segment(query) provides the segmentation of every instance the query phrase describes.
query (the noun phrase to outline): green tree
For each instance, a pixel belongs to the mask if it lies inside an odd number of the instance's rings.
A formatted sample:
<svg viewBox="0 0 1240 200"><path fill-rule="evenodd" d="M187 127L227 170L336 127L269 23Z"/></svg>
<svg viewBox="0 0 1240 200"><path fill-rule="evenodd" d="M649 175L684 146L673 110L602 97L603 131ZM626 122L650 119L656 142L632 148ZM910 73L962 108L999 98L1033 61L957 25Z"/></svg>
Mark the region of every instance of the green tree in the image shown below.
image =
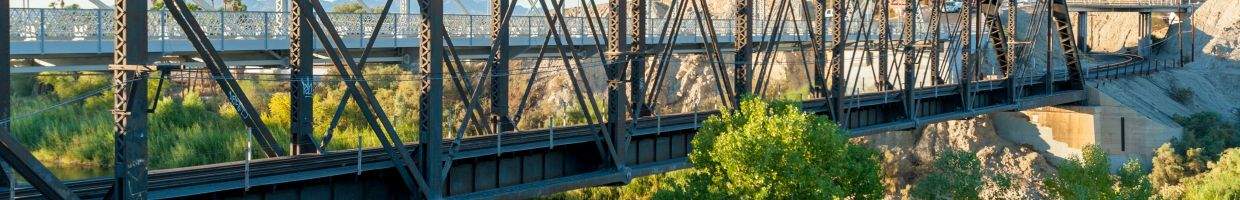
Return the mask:
<svg viewBox="0 0 1240 200"><path fill-rule="evenodd" d="M1133 160L1127 162L1117 175L1113 176L1109 172L1108 168L1110 164L1106 155L1098 146L1091 145L1083 149L1082 156L1073 158L1058 167L1056 176L1043 181L1048 194L1059 199L1148 199L1152 189L1143 169Z"/></svg>
<svg viewBox="0 0 1240 200"><path fill-rule="evenodd" d="M1115 199L1134 200L1139 200L1150 199L1153 195L1153 188L1149 180L1146 176L1148 173L1140 163L1134 159L1125 163L1121 168L1116 175L1117 181L1116 189L1118 197Z"/></svg>
<svg viewBox="0 0 1240 200"><path fill-rule="evenodd" d="M223 10L226 11L247 11L249 7L240 0L224 0L224 5Z"/></svg>
<svg viewBox="0 0 1240 200"><path fill-rule="evenodd" d="M1174 143L1176 149L1183 151L1187 151L1194 148L1202 148L1201 157L1207 160L1215 160L1224 149L1240 146L1240 130L1223 120L1219 113L1211 112L1202 112L1187 116L1177 116L1173 118L1177 123L1183 127L1183 136ZM1187 155L1187 152L1177 152L1183 155Z"/></svg>
<svg viewBox="0 0 1240 200"><path fill-rule="evenodd" d="M349 2L347 3L338 4L332 7L332 12L339 13L364 13L371 12L363 4L356 2Z"/></svg>
<svg viewBox="0 0 1240 200"><path fill-rule="evenodd" d="M1155 155L1152 160L1153 164L1153 168L1148 177L1152 185L1156 188L1158 196L1163 199L1178 199L1181 197L1183 190L1180 184L1181 179L1191 175L1186 174L1183 158L1175 153L1175 149L1169 143L1165 143L1155 151Z"/></svg>
<svg viewBox="0 0 1240 200"><path fill-rule="evenodd" d="M1231 148L1223 152L1219 160L1215 163L1210 171L1198 175L1187 179L1183 181L1185 191L1184 195L1185 199L1240 199L1240 148Z"/></svg>
<svg viewBox="0 0 1240 200"><path fill-rule="evenodd" d="M877 199L882 197L881 171L878 154L872 150L849 143L844 131L828 120L801 111L796 104L785 102L768 102L752 98L742 101L740 110L724 110L721 114L707 119L691 143L694 148L689 157L697 171L655 194L656 199L819 199L834 198Z"/></svg>
<svg viewBox="0 0 1240 200"><path fill-rule="evenodd" d="M163 10L165 9L165 5L163 0L155 0L153 4L150 7L151 10ZM187 2L186 4L190 11L201 11L202 9L198 4L192 3Z"/></svg>
<svg viewBox="0 0 1240 200"><path fill-rule="evenodd" d="M960 199L964 200L973 199L981 199L978 195L983 185L981 166L980 163L974 155L968 152L957 150L949 150L937 156L933 164L935 171L929 174L915 185L911 192L912 196L919 199Z"/></svg>

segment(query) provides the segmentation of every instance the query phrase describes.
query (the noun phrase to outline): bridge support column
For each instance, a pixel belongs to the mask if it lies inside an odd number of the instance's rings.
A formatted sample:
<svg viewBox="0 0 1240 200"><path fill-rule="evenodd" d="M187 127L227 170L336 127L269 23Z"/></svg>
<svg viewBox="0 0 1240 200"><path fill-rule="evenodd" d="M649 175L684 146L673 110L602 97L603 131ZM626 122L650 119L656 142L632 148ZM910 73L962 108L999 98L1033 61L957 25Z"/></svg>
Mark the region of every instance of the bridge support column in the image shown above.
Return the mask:
<svg viewBox="0 0 1240 200"><path fill-rule="evenodd" d="M1151 22L1151 13L1147 12L1140 12L1139 15L1139 29L1138 33L1140 38L1138 42L1137 52L1139 56L1145 57L1151 54L1152 47Z"/></svg>
<svg viewBox="0 0 1240 200"><path fill-rule="evenodd" d="M814 29L809 32L818 34L811 39L814 57L814 62L811 91L816 98L824 98L828 96L826 81L826 55L827 21L826 13L828 8L827 0L814 0L815 8L812 24Z"/></svg>
<svg viewBox="0 0 1240 200"><path fill-rule="evenodd" d="M628 45L626 37L627 32L627 15L626 2L622 0L610 0L609 5L610 12L607 33L607 57L609 62L605 69L608 80L607 94L608 98L607 116L607 127L612 134L612 147L615 151L615 157L609 159L616 159L619 170L625 170L624 165L628 136L628 130L626 119L628 100L625 96L625 85L623 78L626 70L629 66ZM632 73L643 73L636 71Z"/></svg>
<svg viewBox="0 0 1240 200"><path fill-rule="evenodd" d="M879 0L875 7L875 11L878 16L874 16L878 31L878 41L877 43L879 47L878 52L878 77L875 83L876 88L880 91L884 91L893 89L893 86L890 81L890 62L888 57L891 46L891 30L889 24L889 16L890 0Z"/></svg>
<svg viewBox="0 0 1240 200"><path fill-rule="evenodd" d="M6 168L0 168L0 174L4 174L5 182L17 179L9 179L8 176L20 175L47 199L73 199L77 197L35 158L30 151L26 148L10 134L10 123L0 123L0 157L7 166L11 166L17 174L8 174ZM11 91L10 62L10 40L0 40L0 47L6 47L0 54L0 69L0 119L10 119L10 95ZM0 31L10 33L9 1L2 1L0 5Z"/></svg>
<svg viewBox="0 0 1240 200"><path fill-rule="evenodd" d="M290 85L290 134L291 140L290 151L291 155L314 153L318 154L319 150L313 139L313 89L314 85L313 70L314 35L309 18L314 16L312 7L304 0L290 0L291 30L290 34L289 61L292 78Z"/></svg>
<svg viewBox="0 0 1240 200"><path fill-rule="evenodd" d="M737 95L734 102L735 106L739 106L741 96L749 94L749 73L748 71L751 66L751 61L753 52L751 42L752 36L753 10L753 0L736 0L735 11L735 26L734 45L735 49L734 60L735 95Z"/></svg>
<svg viewBox="0 0 1240 200"><path fill-rule="evenodd" d="M492 34L491 35L493 42L492 46L497 48L492 49L494 58L491 69L490 94L491 103L490 111L492 116L497 119L495 126L497 127L496 131L502 132L514 130L514 125L509 112L509 73L510 69L509 62L509 56L510 47L509 38L510 26L504 23L505 17L510 7L509 0L491 0Z"/></svg>
<svg viewBox="0 0 1240 200"><path fill-rule="evenodd" d="M961 55L962 59L958 78L959 82L958 86L961 98L961 109L966 111L973 110L972 102L973 98L972 89L971 85L977 68L977 64L980 61L977 47L980 43L975 33L979 33L978 27L976 22L980 17L978 14L979 6L979 2L975 0L966 1L960 12L959 18L962 22L960 37L962 38L961 47L968 50L962 50Z"/></svg>
<svg viewBox="0 0 1240 200"><path fill-rule="evenodd" d="M419 131L419 141L425 141L420 143L418 154L416 159L426 184L425 199L438 199L442 198L444 179L442 174L443 166L441 142L443 138L443 102L444 90L443 86L444 70L444 42L443 37L445 33L443 16L443 0L419 0L421 18L419 35L421 39L419 43L419 69L426 75L422 85L419 113L420 120Z"/></svg>
<svg viewBox="0 0 1240 200"><path fill-rule="evenodd" d="M904 23L902 27L902 39L904 43L902 52L904 57L904 85L901 95L903 103L904 114L907 119L916 123L917 119L916 105L913 91L916 87L917 74L916 69L919 58L916 54L915 44L916 44L916 23ZM904 10L904 18L906 22L916 22L917 16L919 15L918 10L919 3L915 0L906 0L906 6Z"/></svg>
<svg viewBox="0 0 1240 200"><path fill-rule="evenodd" d="M940 71L940 67L943 60L941 55L942 43L941 32L942 34L941 18L942 12L939 12L943 5L943 0L932 0L930 6L933 8L929 15L928 26L930 29L931 40L930 38L931 46L929 52L930 62L928 67L930 68L930 80L931 84L936 85L945 84L946 82L942 76L942 72Z"/></svg>
<svg viewBox="0 0 1240 200"><path fill-rule="evenodd" d="M1088 41L1088 36L1089 12L1077 12L1078 21L1077 28L1077 32L1078 36L1077 39L1077 43L1081 51L1087 53L1091 51Z"/></svg>
<svg viewBox="0 0 1240 200"><path fill-rule="evenodd" d="M646 0L630 0L629 12L631 13L630 26L631 26L630 35L632 42L630 46L629 65L629 71L630 111L629 115L634 118L641 116L647 116L652 110L642 110L648 108L644 104L645 78L645 64L647 55L645 45L647 25Z"/></svg>
<svg viewBox="0 0 1240 200"><path fill-rule="evenodd" d="M831 34L832 40L831 47L831 60L829 64L829 71L831 78L831 95L829 103L829 114L833 120L841 124L845 124L842 120L844 117L842 106L844 99L846 84L847 86L844 71L844 49L846 45L847 36L846 9L847 2L843 0L835 0L832 5L832 10L834 14L831 20Z"/></svg>
<svg viewBox="0 0 1240 200"><path fill-rule="evenodd" d="M147 0L117 0L116 11L117 18L112 83L114 91L114 104L113 113L115 129L114 136L115 149L114 180L110 193L112 199L146 199L148 164L148 120L146 108L147 104L147 79L149 72L139 70L148 64L147 51Z"/></svg>

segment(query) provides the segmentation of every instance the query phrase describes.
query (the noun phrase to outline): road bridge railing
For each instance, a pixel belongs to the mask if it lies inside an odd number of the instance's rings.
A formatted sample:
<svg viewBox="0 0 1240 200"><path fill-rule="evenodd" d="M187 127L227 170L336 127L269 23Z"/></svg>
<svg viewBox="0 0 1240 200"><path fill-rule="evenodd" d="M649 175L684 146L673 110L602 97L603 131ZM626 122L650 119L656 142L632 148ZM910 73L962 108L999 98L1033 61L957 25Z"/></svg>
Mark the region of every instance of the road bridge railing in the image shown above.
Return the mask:
<svg viewBox="0 0 1240 200"><path fill-rule="evenodd" d="M1185 12L1192 4L1184 0L1067 0L1069 10L1074 11L1103 12Z"/></svg>
<svg viewBox="0 0 1240 200"><path fill-rule="evenodd" d="M114 11L106 9L74 9L12 8L10 14L13 24L9 36L11 53L17 57L43 56L61 54L105 54L114 50L113 42L116 30L110 20L114 18ZM281 12L251 11L200 11L194 13L206 34L219 51L246 51L287 50L289 41L289 14ZM167 10L148 10L149 52L193 52L192 47ZM490 43L490 15L444 15L447 33L453 40L454 45L469 47L487 47ZM375 46L380 48L417 47L418 14L394 14L379 31ZM345 43L360 46L364 44L378 19L378 13L329 13ZM515 46L540 46L547 35L548 28L546 18L541 16L514 16L511 22L510 43ZM595 42L586 17L565 17L574 43L582 45L591 45ZM786 24L781 31L780 41L809 41L809 29L804 20L783 20ZM702 43L709 37L702 34L695 20L687 20L680 28L677 43ZM727 43L734 40L734 19L718 18L712 21L721 42ZM755 30L754 37L756 42L777 40L770 30ZM647 26L647 41L659 41L660 26ZM849 34L849 41L877 38L877 33L865 32L870 34ZM863 33L860 21L850 21L850 33ZM775 22L770 20L755 20L755 25L760 26ZM918 20L919 29L928 28L925 20ZM893 20L891 27L900 27L905 22ZM901 38L902 32L893 32L892 38ZM658 22L665 19L650 17L647 21ZM949 38L946 33L939 38ZM604 20L597 24L607 24Z"/></svg>

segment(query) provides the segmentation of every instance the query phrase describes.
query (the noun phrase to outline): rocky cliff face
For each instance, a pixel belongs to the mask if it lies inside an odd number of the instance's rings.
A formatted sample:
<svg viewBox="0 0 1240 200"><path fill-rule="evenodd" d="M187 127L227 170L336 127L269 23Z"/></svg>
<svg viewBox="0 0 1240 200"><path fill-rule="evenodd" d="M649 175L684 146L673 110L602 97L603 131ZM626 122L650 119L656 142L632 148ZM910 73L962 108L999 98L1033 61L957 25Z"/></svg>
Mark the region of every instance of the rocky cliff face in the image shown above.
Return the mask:
<svg viewBox="0 0 1240 200"><path fill-rule="evenodd" d="M982 165L983 172L989 175L1001 175L1010 177L1014 187L1008 191L995 187L984 187L982 191L982 199L990 199L1007 197L1040 199L1046 196L1040 191L1042 178L1049 174L1054 173L1054 169L1040 153L1030 148L1013 143L996 135L994 127L989 116L981 116L976 118L943 122L927 125L922 131L899 131L854 138L853 141L876 149L882 152L884 159L884 170L888 176L883 181L888 187L888 198L907 199L912 186L921 178L933 170L932 164L939 153L951 149L960 150L974 153Z"/></svg>

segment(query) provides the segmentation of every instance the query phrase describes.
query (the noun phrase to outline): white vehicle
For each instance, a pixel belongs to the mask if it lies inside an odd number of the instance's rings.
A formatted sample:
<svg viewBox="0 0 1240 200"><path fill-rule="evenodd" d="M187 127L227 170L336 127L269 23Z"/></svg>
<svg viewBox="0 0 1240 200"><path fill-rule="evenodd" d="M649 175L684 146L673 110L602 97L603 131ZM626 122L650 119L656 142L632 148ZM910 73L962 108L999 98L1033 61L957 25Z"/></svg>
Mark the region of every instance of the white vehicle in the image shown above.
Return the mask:
<svg viewBox="0 0 1240 200"><path fill-rule="evenodd" d="M955 13L960 11L963 6L963 3L959 1L948 1L943 4L942 12L947 13Z"/></svg>

